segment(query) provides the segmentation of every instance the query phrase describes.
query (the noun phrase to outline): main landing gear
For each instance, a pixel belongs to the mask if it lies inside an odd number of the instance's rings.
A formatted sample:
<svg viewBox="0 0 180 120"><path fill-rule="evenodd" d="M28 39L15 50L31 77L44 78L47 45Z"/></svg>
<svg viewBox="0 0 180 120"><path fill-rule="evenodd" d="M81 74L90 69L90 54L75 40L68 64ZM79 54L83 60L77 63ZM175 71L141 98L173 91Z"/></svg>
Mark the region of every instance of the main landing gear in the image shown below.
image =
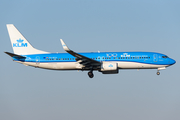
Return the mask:
<svg viewBox="0 0 180 120"><path fill-rule="evenodd" d="M91 78L95 77L94 76L93 71L92 70L88 72L88 76Z"/></svg>

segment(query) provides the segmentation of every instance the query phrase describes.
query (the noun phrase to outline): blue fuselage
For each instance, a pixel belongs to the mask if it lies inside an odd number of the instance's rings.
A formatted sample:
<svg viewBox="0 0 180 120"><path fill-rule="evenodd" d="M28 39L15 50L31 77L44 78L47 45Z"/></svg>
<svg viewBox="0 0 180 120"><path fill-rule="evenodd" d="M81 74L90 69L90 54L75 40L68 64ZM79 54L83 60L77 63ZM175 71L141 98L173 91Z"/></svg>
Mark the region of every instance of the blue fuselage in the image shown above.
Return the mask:
<svg viewBox="0 0 180 120"><path fill-rule="evenodd" d="M170 65L175 64L176 61L170 58L165 55L160 53L150 52L102 52L98 53L99 52L95 53L78 53L89 58L93 59L97 61L104 62L102 61L109 62L116 62L114 61L121 62L132 62L148 64L161 65ZM52 53L48 54L41 54L27 55L23 55L27 58L25 59L19 59L13 58L15 61L30 62L50 63L55 62L76 62L75 57L73 56L68 53Z"/></svg>

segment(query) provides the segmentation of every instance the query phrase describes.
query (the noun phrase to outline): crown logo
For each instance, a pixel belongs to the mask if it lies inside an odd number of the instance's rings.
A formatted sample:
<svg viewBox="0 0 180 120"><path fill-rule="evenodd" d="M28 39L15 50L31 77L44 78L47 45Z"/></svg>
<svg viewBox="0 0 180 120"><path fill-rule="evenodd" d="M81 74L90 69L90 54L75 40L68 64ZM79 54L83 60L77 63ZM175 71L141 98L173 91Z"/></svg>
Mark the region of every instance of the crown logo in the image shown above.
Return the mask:
<svg viewBox="0 0 180 120"><path fill-rule="evenodd" d="M19 43L21 43L25 40L20 39L16 41Z"/></svg>
<svg viewBox="0 0 180 120"><path fill-rule="evenodd" d="M113 67L112 63L111 65L110 63L109 67Z"/></svg>

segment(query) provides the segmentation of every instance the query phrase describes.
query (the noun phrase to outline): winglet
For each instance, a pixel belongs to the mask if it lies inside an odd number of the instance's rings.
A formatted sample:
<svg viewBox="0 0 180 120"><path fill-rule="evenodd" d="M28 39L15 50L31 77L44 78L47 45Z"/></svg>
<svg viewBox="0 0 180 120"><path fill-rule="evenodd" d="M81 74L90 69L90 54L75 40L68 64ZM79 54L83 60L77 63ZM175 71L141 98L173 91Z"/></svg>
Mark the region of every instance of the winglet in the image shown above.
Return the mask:
<svg viewBox="0 0 180 120"><path fill-rule="evenodd" d="M70 51L70 50L61 38L60 40L64 50L66 51Z"/></svg>

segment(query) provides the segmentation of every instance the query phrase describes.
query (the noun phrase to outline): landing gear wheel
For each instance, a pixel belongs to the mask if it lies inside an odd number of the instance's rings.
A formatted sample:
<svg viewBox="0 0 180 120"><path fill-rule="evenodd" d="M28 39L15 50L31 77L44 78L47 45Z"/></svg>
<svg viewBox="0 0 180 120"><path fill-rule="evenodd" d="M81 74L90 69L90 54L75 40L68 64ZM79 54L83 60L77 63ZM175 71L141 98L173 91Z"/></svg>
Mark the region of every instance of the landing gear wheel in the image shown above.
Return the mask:
<svg viewBox="0 0 180 120"><path fill-rule="evenodd" d="M93 76L95 75L91 72L88 72L88 76L91 78L95 77Z"/></svg>
<svg viewBox="0 0 180 120"><path fill-rule="evenodd" d="M160 75L160 72L157 72L157 75Z"/></svg>

